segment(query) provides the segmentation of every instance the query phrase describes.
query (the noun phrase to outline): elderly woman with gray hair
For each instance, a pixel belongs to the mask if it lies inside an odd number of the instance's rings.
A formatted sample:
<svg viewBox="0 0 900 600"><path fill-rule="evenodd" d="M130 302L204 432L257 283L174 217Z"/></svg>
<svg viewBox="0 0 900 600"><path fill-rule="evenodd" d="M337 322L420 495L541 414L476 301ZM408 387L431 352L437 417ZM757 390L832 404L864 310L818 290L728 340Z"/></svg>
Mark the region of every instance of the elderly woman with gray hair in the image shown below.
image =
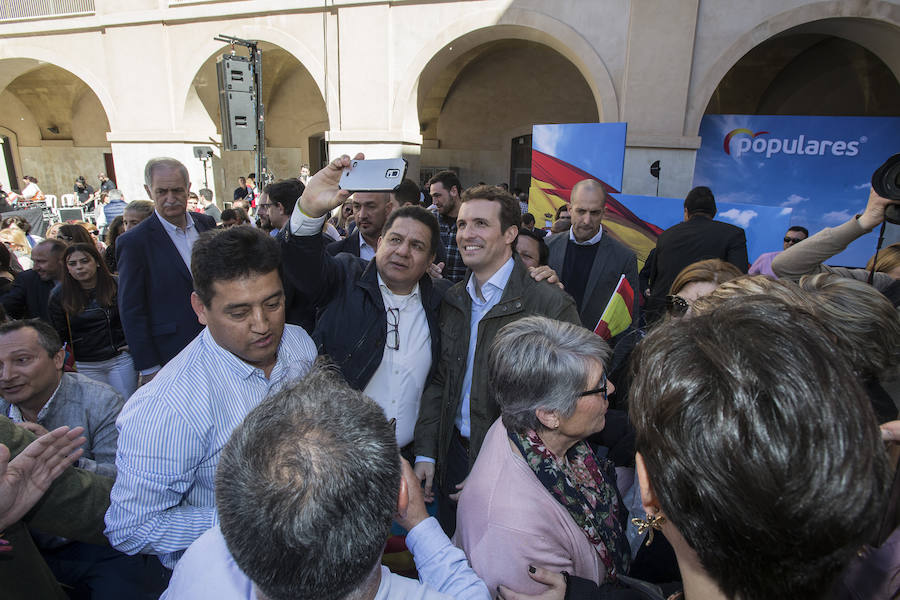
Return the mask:
<svg viewBox="0 0 900 600"><path fill-rule="evenodd" d="M627 511L617 488L616 470L611 460L599 457L585 439L604 428L609 395L615 388L606 378L604 366L610 351L605 341L587 329L542 317L528 317L505 326L496 338L489 355L490 389L501 410L501 417L492 425L460 497L455 541L465 552L477 574L494 590L500 584L528 593L539 593L544 587L527 577L530 565L539 565L602 583L628 571L632 555L625 531Z"/></svg>

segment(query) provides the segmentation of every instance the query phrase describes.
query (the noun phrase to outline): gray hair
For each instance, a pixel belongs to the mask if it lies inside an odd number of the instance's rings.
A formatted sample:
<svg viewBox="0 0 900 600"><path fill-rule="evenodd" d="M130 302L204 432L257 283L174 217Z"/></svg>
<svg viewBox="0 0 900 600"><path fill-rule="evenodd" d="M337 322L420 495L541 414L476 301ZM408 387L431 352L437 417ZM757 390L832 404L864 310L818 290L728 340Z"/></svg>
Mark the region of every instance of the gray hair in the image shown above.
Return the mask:
<svg viewBox="0 0 900 600"><path fill-rule="evenodd" d="M116 200L124 200L124 195L122 191L118 189L113 189L109 191L107 196L110 202Z"/></svg>
<svg viewBox="0 0 900 600"><path fill-rule="evenodd" d="M400 457L394 434L380 407L359 391L351 389L334 368L323 368L321 362L302 380L274 394L252 410L234 432L222 452L216 476L216 497L221 529L230 552L240 568L270 600L308 598L335 600L350 595L364 583L379 561L396 511L401 477Z"/></svg>
<svg viewBox="0 0 900 600"><path fill-rule="evenodd" d="M152 184L152 179L153 171L160 167L168 167L176 169L181 173L186 187L190 185L190 179L188 171L185 165L176 159L168 157L158 157L150 159L146 164L144 171L144 178L146 186L150 188Z"/></svg>
<svg viewBox="0 0 900 600"><path fill-rule="evenodd" d="M505 325L496 336L489 354L489 383L492 396L498 403L503 421L508 430L521 433L529 429L539 431L542 427L534 412L539 409L555 412L564 417L570 417L575 411L578 395L588 387L589 366L593 362L605 365L610 354L609 346L602 338L583 327L539 316L530 316Z"/></svg>
<svg viewBox="0 0 900 600"><path fill-rule="evenodd" d="M822 325L836 337L853 369L865 377L879 377L897 369L900 364L900 316L889 300L872 286L862 281L833 274L823 273L804 277L800 280L800 287L810 293Z"/></svg>

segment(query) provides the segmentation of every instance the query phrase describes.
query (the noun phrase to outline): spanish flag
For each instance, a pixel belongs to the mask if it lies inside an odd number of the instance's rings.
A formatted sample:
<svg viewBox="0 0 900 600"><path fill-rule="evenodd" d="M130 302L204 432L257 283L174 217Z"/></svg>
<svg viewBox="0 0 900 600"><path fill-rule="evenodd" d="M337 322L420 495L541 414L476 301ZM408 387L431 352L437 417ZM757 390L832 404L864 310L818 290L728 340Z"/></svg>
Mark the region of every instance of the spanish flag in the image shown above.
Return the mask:
<svg viewBox="0 0 900 600"><path fill-rule="evenodd" d="M606 212L603 223L604 229L614 238L635 251L638 259L638 269L642 268L648 254L655 247L657 238L662 233L662 229L639 218L610 194L621 193L618 190L591 174L571 164L536 150L532 149L532 176L529 194L529 210L534 216L539 227L545 223L547 213L554 217L558 207L569 202L571 190L577 182L586 179L595 179L602 185L607 193Z"/></svg>
<svg viewBox="0 0 900 600"><path fill-rule="evenodd" d="M622 274L616 288L603 312L594 332L607 341L613 337L626 330L633 320L633 311L634 293L624 274Z"/></svg>

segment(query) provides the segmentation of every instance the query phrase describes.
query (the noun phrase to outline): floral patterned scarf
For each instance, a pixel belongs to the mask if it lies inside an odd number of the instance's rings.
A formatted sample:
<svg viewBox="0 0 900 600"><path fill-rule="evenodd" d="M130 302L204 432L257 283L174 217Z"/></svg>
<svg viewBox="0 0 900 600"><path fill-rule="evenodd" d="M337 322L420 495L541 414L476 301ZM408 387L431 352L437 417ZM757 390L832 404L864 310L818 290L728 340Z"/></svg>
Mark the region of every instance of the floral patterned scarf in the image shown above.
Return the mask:
<svg viewBox="0 0 900 600"><path fill-rule="evenodd" d="M551 495L566 509L594 547L607 570L610 580L615 581L617 574L627 574L631 561L631 552L624 530L621 505L614 482L614 465L610 460L598 458L585 440L577 443L562 457L557 457L549 450L534 430L529 430L524 434L509 432L508 436L519 449L529 466Z"/></svg>

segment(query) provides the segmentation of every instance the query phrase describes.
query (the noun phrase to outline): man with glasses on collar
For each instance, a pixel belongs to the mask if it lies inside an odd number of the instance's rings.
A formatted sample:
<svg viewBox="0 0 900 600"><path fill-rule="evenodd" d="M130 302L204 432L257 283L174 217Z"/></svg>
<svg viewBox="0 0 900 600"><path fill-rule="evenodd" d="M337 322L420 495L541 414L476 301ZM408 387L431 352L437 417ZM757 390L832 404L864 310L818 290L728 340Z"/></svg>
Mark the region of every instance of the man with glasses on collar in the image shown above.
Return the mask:
<svg viewBox="0 0 900 600"><path fill-rule="evenodd" d="M413 459L411 445L422 393L439 358L438 312L444 293L451 283L442 279L433 280L427 273L440 243L440 232L435 218L422 207L405 206L388 215L376 243L375 256L370 262L346 252L333 256L326 250L321 232L323 223L333 209L343 204L350 192L338 188L342 170L349 166L350 158L345 156L335 160L311 177L281 236L286 287L304 302L318 310L318 318L312 335L320 353L331 357L350 385L373 399L395 423L397 442L406 458Z"/></svg>
<svg viewBox="0 0 900 600"><path fill-rule="evenodd" d="M772 260L783 251L775 251L761 254L751 266L748 273L751 275L766 275L770 277L777 278L777 276L772 269ZM805 227L799 226L791 226L785 234L783 241L783 250L786 250L809 237L809 232Z"/></svg>

